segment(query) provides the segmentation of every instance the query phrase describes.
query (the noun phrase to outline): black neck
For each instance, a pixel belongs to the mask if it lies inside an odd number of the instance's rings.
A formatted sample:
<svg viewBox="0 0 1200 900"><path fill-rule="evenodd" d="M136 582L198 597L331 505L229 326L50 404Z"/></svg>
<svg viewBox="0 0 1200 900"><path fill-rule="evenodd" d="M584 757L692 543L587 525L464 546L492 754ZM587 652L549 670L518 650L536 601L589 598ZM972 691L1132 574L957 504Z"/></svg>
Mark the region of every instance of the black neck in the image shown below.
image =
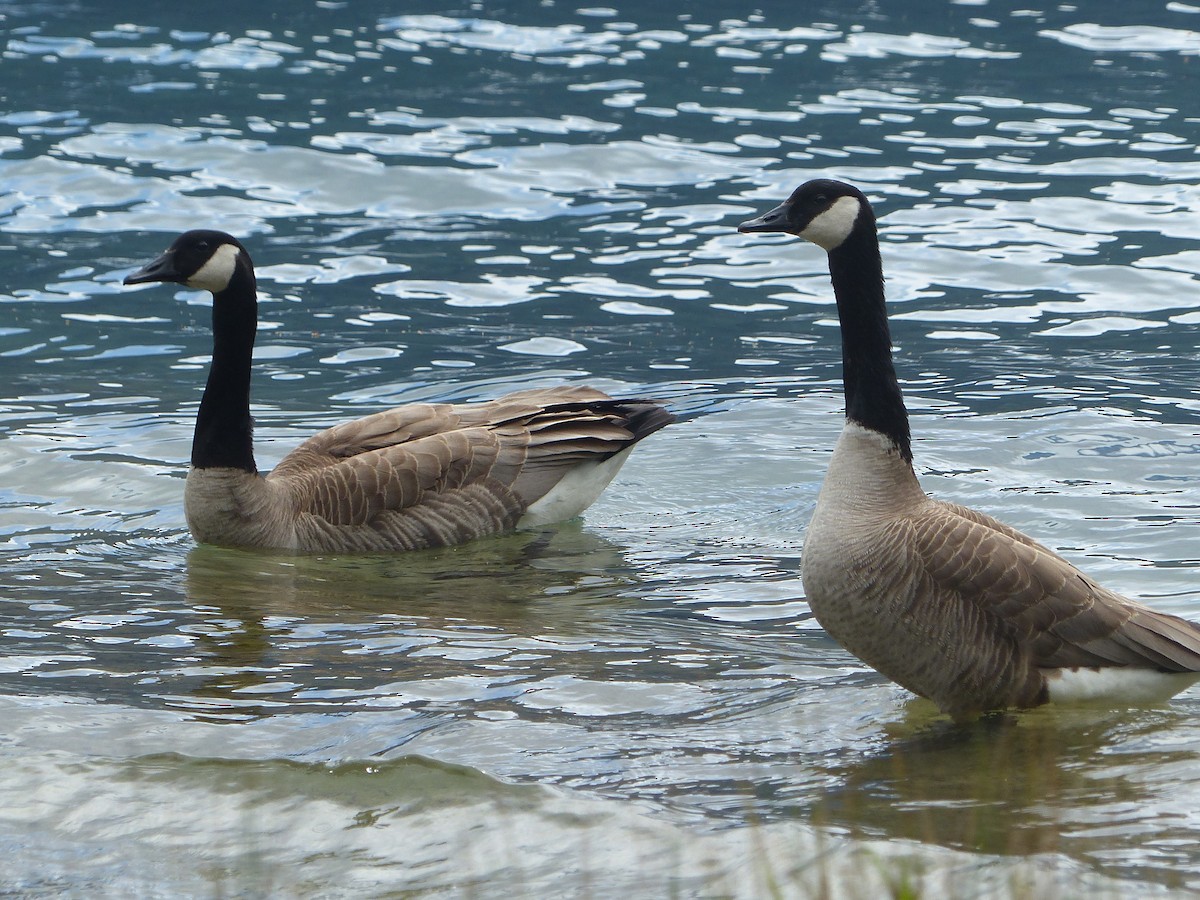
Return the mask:
<svg viewBox="0 0 1200 900"><path fill-rule="evenodd" d="M232 467L252 473L257 471L252 448L252 420L249 411L251 363L257 323L256 283L253 269L239 260L234 276L225 290L214 295L212 317L214 341L212 363L198 413L192 449L191 463L194 468Z"/></svg>
<svg viewBox="0 0 1200 900"><path fill-rule="evenodd" d="M878 240L873 222L860 220L849 238L829 253L829 264L840 320L843 354L843 375L847 419L884 435L896 445L902 457L911 464L912 456L908 416L893 364Z"/></svg>

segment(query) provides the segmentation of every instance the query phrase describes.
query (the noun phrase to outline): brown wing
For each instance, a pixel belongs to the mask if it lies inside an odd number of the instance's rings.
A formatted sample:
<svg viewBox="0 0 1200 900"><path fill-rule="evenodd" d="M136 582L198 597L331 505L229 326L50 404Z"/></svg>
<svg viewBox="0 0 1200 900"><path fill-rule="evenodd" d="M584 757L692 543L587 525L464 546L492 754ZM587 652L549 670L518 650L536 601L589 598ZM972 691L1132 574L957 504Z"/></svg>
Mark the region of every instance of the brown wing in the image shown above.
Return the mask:
<svg viewBox="0 0 1200 900"><path fill-rule="evenodd" d="M915 547L926 573L939 591L979 610L980 645L997 638L1012 642L1027 651L1034 665L1045 668L1077 666L1139 666L1178 672L1200 671L1200 627L1180 618L1155 611L1101 587L1061 557L1026 536L981 513L948 504L935 503L914 522Z"/></svg>
<svg viewBox="0 0 1200 900"><path fill-rule="evenodd" d="M475 404L417 404L386 411L319 432L286 457L267 478L289 487L307 548L400 549L450 545L512 528L529 506L557 484L568 471L588 459L605 459L673 420L670 414L656 403L614 400L588 387L522 391L491 402Z"/></svg>
<svg viewBox="0 0 1200 900"><path fill-rule="evenodd" d="M272 473L276 477L286 477L297 471L307 471L319 466L330 465L362 453L400 445L421 438L476 426L490 426L532 418L559 404L615 403L602 392L587 387L563 387L552 389L539 389L517 392L490 402L466 404L411 404L383 411L326 429L312 436L283 459Z"/></svg>

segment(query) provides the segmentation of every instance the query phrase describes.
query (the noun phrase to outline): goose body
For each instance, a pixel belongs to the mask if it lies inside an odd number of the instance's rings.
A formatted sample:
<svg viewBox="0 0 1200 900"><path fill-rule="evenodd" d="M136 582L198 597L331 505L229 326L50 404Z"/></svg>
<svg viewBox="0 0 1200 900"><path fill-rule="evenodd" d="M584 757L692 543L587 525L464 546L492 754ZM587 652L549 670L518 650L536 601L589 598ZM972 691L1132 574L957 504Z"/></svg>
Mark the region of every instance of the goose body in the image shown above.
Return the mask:
<svg viewBox="0 0 1200 900"><path fill-rule="evenodd" d="M395 551L454 545L491 534L569 519L579 514L600 495L638 441L674 420L657 402L613 399L598 390L576 386L520 391L490 402L462 404L415 404L383 411L321 431L290 452L269 475L260 475L254 462L249 401L251 358L257 323L257 294L253 264L243 244L224 232L202 230L183 233L162 256L125 278L125 283L172 282L213 292L213 359L198 413L185 494L185 510L191 534L201 543L302 552Z"/></svg>
<svg viewBox="0 0 1200 900"><path fill-rule="evenodd" d="M810 240L827 251L842 333L846 423L833 453L801 554L805 595L818 621L835 640L876 670L961 720L996 709L1033 707L1048 702L1103 701L1121 704L1162 701L1200 680L1200 625L1161 613L1102 587L1066 560L1028 536L978 511L930 498L921 487L913 468L908 416L893 365L875 217L867 197L849 184L819 178L801 185L784 204L739 226L742 232L786 232Z"/></svg>

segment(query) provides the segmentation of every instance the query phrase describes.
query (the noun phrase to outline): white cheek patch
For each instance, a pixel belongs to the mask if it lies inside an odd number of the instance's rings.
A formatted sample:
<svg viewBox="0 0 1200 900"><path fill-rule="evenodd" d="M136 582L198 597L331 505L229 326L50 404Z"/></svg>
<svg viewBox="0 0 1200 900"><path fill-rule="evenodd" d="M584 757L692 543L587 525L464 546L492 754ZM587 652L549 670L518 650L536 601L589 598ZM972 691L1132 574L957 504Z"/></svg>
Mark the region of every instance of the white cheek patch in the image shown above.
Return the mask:
<svg viewBox="0 0 1200 900"><path fill-rule="evenodd" d="M216 293L224 290L229 284L235 270L239 248L232 244L221 244L209 259L186 283L188 287L207 290Z"/></svg>
<svg viewBox="0 0 1200 900"><path fill-rule="evenodd" d="M837 247L849 236L857 220L860 210L859 200L850 196L844 196L837 199L829 208L812 219L799 236L810 241L828 251Z"/></svg>

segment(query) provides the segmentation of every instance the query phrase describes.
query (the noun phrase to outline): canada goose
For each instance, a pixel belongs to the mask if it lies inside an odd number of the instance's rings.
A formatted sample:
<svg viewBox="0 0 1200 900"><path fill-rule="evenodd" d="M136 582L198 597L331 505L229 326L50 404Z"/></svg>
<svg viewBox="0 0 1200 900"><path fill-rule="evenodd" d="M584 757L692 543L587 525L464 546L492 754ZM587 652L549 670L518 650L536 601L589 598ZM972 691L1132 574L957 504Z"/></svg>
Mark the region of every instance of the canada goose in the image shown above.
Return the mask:
<svg viewBox="0 0 1200 900"><path fill-rule="evenodd" d="M502 531L564 520L578 515L598 497L638 441L674 420L659 403L614 399L586 386L524 390L490 402L457 405L417 404L387 410L321 431L292 451L265 477L258 474L253 453L249 400L252 351L257 324L256 278L250 255L239 241L222 231L196 230L183 233L162 255L124 279L125 285L167 281L212 292L214 345L210 372L199 407L185 492L186 517L192 534L200 543L306 552L391 551L453 545Z"/></svg>
<svg viewBox="0 0 1200 900"><path fill-rule="evenodd" d="M875 215L864 193L842 182L820 179L801 184L783 204L739 226L740 232L787 232L826 249L841 328L846 421L833 453L802 551L802 579L808 602L819 622L836 641L881 673L962 721L990 710L1033 707L1051 701L1155 702L1167 699L1200 679L1200 625L1154 610L1103 588L1061 557L1024 534L980 512L930 498L922 489L913 469L908 416L893 365Z"/></svg>

